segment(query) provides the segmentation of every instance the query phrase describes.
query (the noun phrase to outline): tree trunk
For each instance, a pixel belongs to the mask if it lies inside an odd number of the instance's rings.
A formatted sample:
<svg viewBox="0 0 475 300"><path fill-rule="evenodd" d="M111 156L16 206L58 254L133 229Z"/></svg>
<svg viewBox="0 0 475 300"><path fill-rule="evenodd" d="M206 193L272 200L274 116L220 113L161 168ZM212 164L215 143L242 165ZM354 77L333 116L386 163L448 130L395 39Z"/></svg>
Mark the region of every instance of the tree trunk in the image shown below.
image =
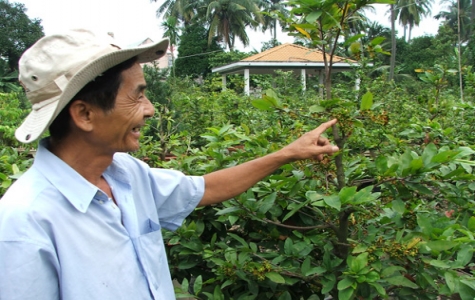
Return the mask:
<svg viewBox="0 0 475 300"><path fill-rule="evenodd" d="M391 44L392 42L391 48L390 69L390 71L388 80L391 81L394 79L395 60L396 56L396 39L395 34L396 36L395 29L395 9L394 4L391 4L391 9L390 7L391 15Z"/></svg>
<svg viewBox="0 0 475 300"><path fill-rule="evenodd" d="M458 53L457 57L458 59L459 77L460 97L462 103L464 102L463 85L462 69L461 62L461 31L462 30L458 30L458 47L457 45ZM458 28L460 29L461 22L460 21L460 0L457 1L458 7L457 18L458 24Z"/></svg>

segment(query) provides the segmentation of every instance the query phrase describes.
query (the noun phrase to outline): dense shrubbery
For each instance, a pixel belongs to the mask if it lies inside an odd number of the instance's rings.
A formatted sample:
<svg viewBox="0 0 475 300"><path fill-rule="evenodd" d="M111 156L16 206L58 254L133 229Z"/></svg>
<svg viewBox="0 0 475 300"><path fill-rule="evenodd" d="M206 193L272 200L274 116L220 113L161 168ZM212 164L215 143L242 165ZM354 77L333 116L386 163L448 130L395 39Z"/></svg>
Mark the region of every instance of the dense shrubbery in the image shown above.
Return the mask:
<svg viewBox="0 0 475 300"><path fill-rule="evenodd" d="M269 91L261 100L236 95L233 91L217 93L195 85L180 85L170 98L174 104L177 133L171 140L174 160L148 160L152 165L182 170L186 173L196 175L227 167L274 151L320 123L334 117L339 119L338 127L348 138L343 152L345 186L339 190L335 166L330 157L321 162L305 161L287 165L245 193L221 205L197 209L176 233L165 233L173 276L182 283L182 295L190 293L201 299L323 299L327 294L339 299L364 298L431 299L456 295L466 300L475 297L475 282L472 275L473 232L475 225L473 198L475 189L473 170L473 138L470 131L474 118L474 108L470 102L462 104L448 87L440 88L438 104L434 102L435 86L419 81L416 93L404 86L386 82L383 77L365 81L361 92L335 87L334 92L339 98L332 100L322 100L312 91L302 95Z"/></svg>
<svg viewBox="0 0 475 300"><path fill-rule="evenodd" d="M151 84L150 96L166 85L170 88L156 104L157 112L146 131L142 148L135 155L153 166L178 169L190 174L198 175L234 165L274 151L325 120L339 118L338 130L348 138L343 152L344 188L339 188L335 164L330 156L322 161L304 161L286 165L245 193L220 205L197 209L177 232L166 232L165 236L172 274L183 285L177 296L192 294L201 299L323 299L330 294L336 299L364 298L431 299L456 295L463 299L474 299L475 283L472 272L475 222L472 125L475 121L474 108L470 102L461 104L447 87L440 88L438 105L433 102L435 86L419 81L418 94L402 85L387 82L382 77L362 81L362 90L356 91L336 85L333 93L339 98L322 100L315 91L289 93L286 89L268 90L262 98L243 97L231 90L221 92L184 80ZM2 191L31 164L31 157L17 147L13 139L13 129L24 114L14 94L2 94L2 136L1 169ZM467 73L467 85L471 84L470 79L473 74ZM280 74L291 84L288 74Z"/></svg>

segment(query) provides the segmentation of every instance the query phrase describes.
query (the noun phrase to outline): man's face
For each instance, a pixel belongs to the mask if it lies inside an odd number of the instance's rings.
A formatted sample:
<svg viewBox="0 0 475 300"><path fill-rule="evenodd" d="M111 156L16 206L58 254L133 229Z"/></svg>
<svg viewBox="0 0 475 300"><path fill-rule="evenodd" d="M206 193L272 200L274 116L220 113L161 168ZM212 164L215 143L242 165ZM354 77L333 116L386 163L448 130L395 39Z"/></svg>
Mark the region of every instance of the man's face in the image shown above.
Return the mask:
<svg viewBox="0 0 475 300"><path fill-rule="evenodd" d="M146 84L141 66L137 63L130 68L122 72L122 82L119 88L114 107L110 112L97 111L99 115L95 120L93 138L94 144L98 146L99 151L105 151L108 153L137 151L139 148L140 129L145 125L145 119L153 116L154 112L154 107L145 95L145 90Z"/></svg>

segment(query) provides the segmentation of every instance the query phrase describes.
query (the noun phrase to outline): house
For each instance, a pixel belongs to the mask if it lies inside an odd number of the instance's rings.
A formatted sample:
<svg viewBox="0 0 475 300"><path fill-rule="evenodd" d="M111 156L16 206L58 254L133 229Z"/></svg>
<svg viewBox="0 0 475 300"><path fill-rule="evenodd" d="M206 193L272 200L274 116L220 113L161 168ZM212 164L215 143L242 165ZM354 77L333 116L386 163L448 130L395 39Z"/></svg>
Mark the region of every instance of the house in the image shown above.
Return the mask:
<svg viewBox="0 0 475 300"><path fill-rule="evenodd" d="M307 76L318 76L320 84L323 84L324 76L324 57L322 51L315 49L311 49L298 45L286 43L249 57L237 62L222 66L213 68L211 71L222 74L223 89L226 89L226 75L231 74L244 74L245 86L244 93L249 96L249 78L250 74L274 74L274 70L293 71L296 75L300 75L303 87L305 89ZM355 65L356 61L337 56L333 56L332 72L350 71Z"/></svg>

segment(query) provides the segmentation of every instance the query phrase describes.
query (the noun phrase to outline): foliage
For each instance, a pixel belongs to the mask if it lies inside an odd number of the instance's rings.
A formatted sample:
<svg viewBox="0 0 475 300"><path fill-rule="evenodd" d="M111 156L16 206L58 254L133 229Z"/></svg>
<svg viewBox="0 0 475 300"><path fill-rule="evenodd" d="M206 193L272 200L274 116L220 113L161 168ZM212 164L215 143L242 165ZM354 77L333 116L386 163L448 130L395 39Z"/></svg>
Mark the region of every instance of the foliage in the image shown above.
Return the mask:
<svg viewBox="0 0 475 300"><path fill-rule="evenodd" d="M181 36L178 48L179 56L175 62L175 67L176 69L175 74L180 77L185 76L197 77L200 76L205 77L210 72L209 61L208 63L210 53L217 52L221 50L215 41L209 46L207 42L207 34L205 28L197 25L192 26L186 26Z"/></svg>
<svg viewBox="0 0 475 300"><path fill-rule="evenodd" d="M32 20L28 18L24 4L18 3L10 3L7 1L0 1L0 57L8 62L8 73L18 69L18 61L22 53L35 42L44 35L40 20L36 19Z"/></svg>
<svg viewBox="0 0 475 300"><path fill-rule="evenodd" d="M3 195L14 179L18 178L32 163L31 156L30 148L21 148L14 136L15 129L17 128L26 115L26 110L22 107L22 103L19 99L19 94L13 92L11 93L0 93L0 149L0 195Z"/></svg>
<svg viewBox="0 0 475 300"><path fill-rule="evenodd" d="M366 86L375 93L366 92L359 103L347 100L322 100L314 106L293 101L289 107L278 94L270 91L261 99L252 100L253 106L261 109L258 122L227 124L221 121L205 129L200 136L207 142L199 148L188 145L174 160L159 164L193 174L203 174L240 163L273 151L330 116L337 116L342 130L351 133L344 151L346 186L340 190L336 189L335 168L329 159L320 162L304 161L285 166L245 193L220 205L197 209L178 231L165 233L173 276L182 283L178 296L190 293L201 299L323 299L331 294L336 299L378 299L390 297L394 299L433 299L439 296L459 295L463 299L471 299L475 292L470 268L474 243L471 232L474 207L470 200L475 190L472 159L475 151L464 145L473 143L473 139L465 130L454 130L453 125L464 116L451 110L442 111L435 120L427 121L430 112L416 101L417 96L391 86L383 80ZM223 113L216 106L213 116L217 121ZM473 108L466 106L465 116L473 114ZM222 97L220 103L225 105L226 99Z"/></svg>

